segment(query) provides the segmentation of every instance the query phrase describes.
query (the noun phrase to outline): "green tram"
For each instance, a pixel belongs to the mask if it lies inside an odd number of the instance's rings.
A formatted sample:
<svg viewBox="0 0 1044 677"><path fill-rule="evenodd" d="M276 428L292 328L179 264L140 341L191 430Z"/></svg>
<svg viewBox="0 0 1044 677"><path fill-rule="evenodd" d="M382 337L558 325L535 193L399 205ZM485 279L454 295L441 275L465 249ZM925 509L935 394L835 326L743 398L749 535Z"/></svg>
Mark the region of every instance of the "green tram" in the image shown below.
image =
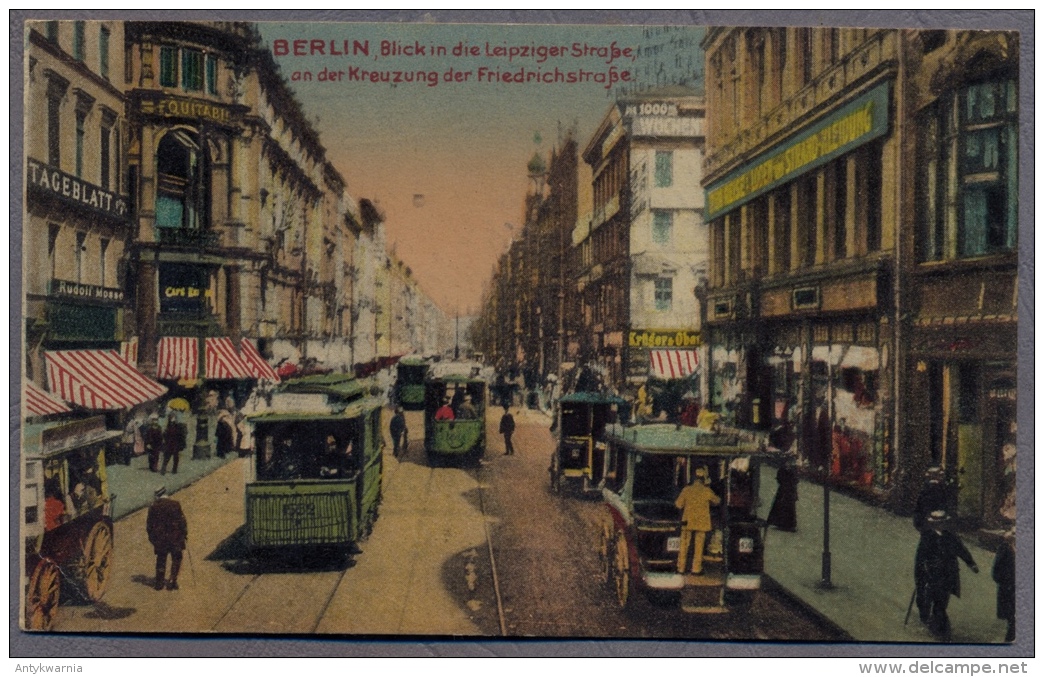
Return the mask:
<svg viewBox="0 0 1044 677"><path fill-rule="evenodd" d="M369 383L345 374L302 377L285 382L273 396L273 409L250 418L254 431L254 455L253 476L246 486L246 528L248 544L252 550L311 547L336 549L348 553L372 531L381 498L383 467L381 421L382 401L373 395Z"/></svg>
<svg viewBox="0 0 1044 677"><path fill-rule="evenodd" d="M394 402L405 410L423 410L425 401L425 389L424 384L429 368L427 362L420 358L414 357L401 359L398 363L394 394Z"/></svg>
<svg viewBox="0 0 1044 677"><path fill-rule="evenodd" d="M477 464L484 454L486 448L487 382L476 375L448 373L444 375L429 374L425 382L424 418L425 432L425 449L431 466L437 466L448 461L453 461Z"/></svg>

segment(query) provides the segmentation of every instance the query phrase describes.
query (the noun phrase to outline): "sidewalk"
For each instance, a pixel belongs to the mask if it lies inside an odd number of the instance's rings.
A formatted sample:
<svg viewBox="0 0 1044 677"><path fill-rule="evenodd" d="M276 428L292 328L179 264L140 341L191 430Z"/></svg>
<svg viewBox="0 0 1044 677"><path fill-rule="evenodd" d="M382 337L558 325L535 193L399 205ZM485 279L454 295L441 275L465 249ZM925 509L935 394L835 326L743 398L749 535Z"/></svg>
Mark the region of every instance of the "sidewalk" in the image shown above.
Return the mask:
<svg viewBox="0 0 1044 677"><path fill-rule="evenodd" d="M786 533L769 527L766 540L765 573L797 598L847 632L858 642L937 642L920 621L915 604L908 623L903 624L914 588L913 575L915 554L920 536L909 519L831 491L830 496L830 546L832 591L820 590L823 544L823 487L801 480L797 508L797 533ZM1002 643L1007 623L996 618L996 586L991 576L994 554L977 546L968 538L962 538L981 571L976 574L960 561L961 598L952 597L948 609L954 643ZM776 491L775 468L762 468L759 516L767 516Z"/></svg>
<svg viewBox="0 0 1044 677"><path fill-rule="evenodd" d="M180 454L178 474L173 474L169 464L166 475L149 471L147 454L132 458L129 466L115 464L106 466L107 478L110 494L115 496L113 518L117 520L153 503L155 489L161 485L165 486L168 496L216 470L220 467L238 458L236 454L231 454L222 459L214 456L208 459L192 460L192 446L195 435L190 433L188 448Z"/></svg>

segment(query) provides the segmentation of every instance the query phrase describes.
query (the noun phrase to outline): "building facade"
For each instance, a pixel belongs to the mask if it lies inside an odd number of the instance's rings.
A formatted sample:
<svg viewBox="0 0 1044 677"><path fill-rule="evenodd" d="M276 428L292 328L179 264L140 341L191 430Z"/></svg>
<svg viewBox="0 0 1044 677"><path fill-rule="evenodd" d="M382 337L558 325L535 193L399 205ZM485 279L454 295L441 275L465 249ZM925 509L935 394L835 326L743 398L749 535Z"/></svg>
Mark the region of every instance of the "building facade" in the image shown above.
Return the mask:
<svg viewBox="0 0 1044 677"><path fill-rule="evenodd" d="M695 377L700 371L700 312L693 292L707 274L706 226L703 217L703 192L699 189L703 163L705 108L703 98L691 89L670 86L622 99L612 106L582 153L593 174L593 213L585 233L582 224L573 238L578 244L577 289L582 299L582 361L597 363L614 387L633 389L651 377L666 380Z"/></svg>
<svg viewBox="0 0 1044 677"><path fill-rule="evenodd" d="M711 30L706 37L708 106L712 109L705 178L712 261L706 308L712 377L711 398L736 425L758 429L785 429L795 433L798 453L813 471L900 509L910 508L926 466L943 461L954 477L967 477L971 446L982 435L956 422L990 408L990 389L1005 393L1005 368L968 368L967 335L939 330L956 305L940 292L960 279L962 288L991 289L976 308L966 307L970 333L994 326L1010 329L1011 349L996 345L1000 362L1014 366L1014 307L1004 308L996 293L1011 302L1014 284L1014 230L1010 157L997 150L1012 142L1011 94L994 74L1010 68L1015 52L968 47L969 36L956 33L814 28L732 28ZM982 95L987 117L966 123L964 130L991 129L990 151L977 150L956 127ZM962 478L958 494L962 518L981 522L983 489ZM994 54L981 90L966 82L969 64L982 52ZM989 154L989 172L970 169L972 152ZM954 233L976 219L975 242ZM979 397L962 412L956 393ZM960 372L977 384L961 390ZM943 359L941 344L958 346ZM989 44L1004 37L980 37Z"/></svg>

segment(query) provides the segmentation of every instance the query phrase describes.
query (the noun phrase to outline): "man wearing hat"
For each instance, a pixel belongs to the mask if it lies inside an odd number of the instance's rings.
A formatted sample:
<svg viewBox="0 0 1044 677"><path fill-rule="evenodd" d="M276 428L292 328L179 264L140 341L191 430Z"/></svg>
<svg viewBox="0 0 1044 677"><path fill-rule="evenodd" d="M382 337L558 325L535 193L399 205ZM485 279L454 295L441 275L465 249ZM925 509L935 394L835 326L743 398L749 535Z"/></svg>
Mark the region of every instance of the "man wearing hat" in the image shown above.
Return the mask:
<svg viewBox="0 0 1044 677"><path fill-rule="evenodd" d="M477 411L472 401L471 394L466 394L463 401L459 406L457 412L457 418L465 420L473 420L478 418Z"/></svg>
<svg viewBox="0 0 1044 677"><path fill-rule="evenodd" d="M690 543L694 544L691 572L695 574L702 574L703 558L708 533L712 530L711 507L720 505L721 500L708 485L708 470L704 467L698 467L695 471L692 483L682 489L675 502L676 507L682 510L682 527L677 566L678 573L685 573L685 562Z"/></svg>
<svg viewBox="0 0 1044 677"><path fill-rule="evenodd" d="M393 444L393 456L397 458L401 450L404 450L407 433L407 428L402 406L396 406L395 412L390 421L389 430Z"/></svg>
<svg viewBox="0 0 1044 677"><path fill-rule="evenodd" d="M957 559L962 559L975 574L979 570L971 554L950 527L948 514L943 510L936 510L928 515L916 553L915 568L916 601L922 623L926 624L933 634L944 641L950 641L950 626L947 614L947 608L950 595L960 596L960 577Z"/></svg>
<svg viewBox="0 0 1044 677"><path fill-rule="evenodd" d="M947 510L948 506L948 496L945 481L945 472L940 466L932 466L925 473L925 483L918 496L913 517L915 527L919 532L925 529L928 516L934 511Z"/></svg>
<svg viewBox="0 0 1044 677"><path fill-rule="evenodd" d="M166 561L169 554L171 560L170 577L165 583L168 590L178 590L177 579L181 564L183 551L186 547L187 537L187 522L179 502L166 497L166 489L161 485L154 492L155 500L148 510L146 527L149 540L153 546L156 555L155 580L154 586L157 591L163 589L165 581Z"/></svg>
<svg viewBox="0 0 1044 677"><path fill-rule="evenodd" d="M159 417L157 413L153 412L148 418L146 425L142 434L143 440L143 445L148 458L149 468L151 472L158 472L160 456L164 448L164 433L159 422Z"/></svg>

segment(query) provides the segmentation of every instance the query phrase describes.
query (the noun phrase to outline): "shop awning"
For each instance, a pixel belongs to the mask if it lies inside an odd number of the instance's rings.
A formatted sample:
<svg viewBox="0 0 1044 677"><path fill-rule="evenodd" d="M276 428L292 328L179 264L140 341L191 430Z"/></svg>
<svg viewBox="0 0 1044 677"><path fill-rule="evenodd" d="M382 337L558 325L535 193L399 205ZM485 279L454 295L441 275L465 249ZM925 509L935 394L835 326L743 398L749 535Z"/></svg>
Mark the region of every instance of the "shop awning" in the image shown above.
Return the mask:
<svg viewBox="0 0 1044 677"><path fill-rule="evenodd" d="M175 380L192 380L200 378L199 363L198 339L194 337L162 337L159 342L157 354L157 378ZM230 337L209 337L204 340L205 358L203 378L213 380L236 379L253 379L255 375L252 368L237 352Z"/></svg>
<svg viewBox="0 0 1044 677"><path fill-rule="evenodd" d="M251 379L255 377L251 368L239 355L230 337L221 337L217 338L205 338L206 355L205 374L205 379Z"/></svg>
<svg viewBox="0 0 1044 677"><path fill-rule="evenodd" d="M199 378L198 351L198 339L194 337L163 337L159 339L157 354L157 378L169 380L191 380Z"/></svg>
<svg viewBox="0 0 1044 677"><path fill-rule="evenodd" d="M126 362L113 350L70 350L66 351L46 351L45 356L49 390L63 400L91 410L115 410L127 408L158 398L166 392L167 388L147 377Z"/></svg>
<svg viewBox="0 0 1044 677"><path fill-rule="evenodd" d="M57 399L33 381L27 380L25 383L25 396L26 410L29 415L42 416L53 414L67 413L72 411L65 403Z"/></svg>
<svg viewBox="0 0 1044 677"><path fill-rule="evenodd" d="M121 342L120 349L120 356L132 366L137 366L138 358L138 338L136 336L127 341Z"/></svg>
<svg viewBox="0 0 1044 677"><path fill-rule="evenodd" d="M263 357L249 338L242 338L240 346L240 353L243 360L251 371L254 377L278 383L281 379L276 372Z"/></svg>
<svg viewBox="0 0 1044 677"><path fill-rule="evenodd" d="M698 366L698 356L696 351L690 350L651 350L650 355L650 372L652 376L663 380L683 378L695 373Z"/></svg>

